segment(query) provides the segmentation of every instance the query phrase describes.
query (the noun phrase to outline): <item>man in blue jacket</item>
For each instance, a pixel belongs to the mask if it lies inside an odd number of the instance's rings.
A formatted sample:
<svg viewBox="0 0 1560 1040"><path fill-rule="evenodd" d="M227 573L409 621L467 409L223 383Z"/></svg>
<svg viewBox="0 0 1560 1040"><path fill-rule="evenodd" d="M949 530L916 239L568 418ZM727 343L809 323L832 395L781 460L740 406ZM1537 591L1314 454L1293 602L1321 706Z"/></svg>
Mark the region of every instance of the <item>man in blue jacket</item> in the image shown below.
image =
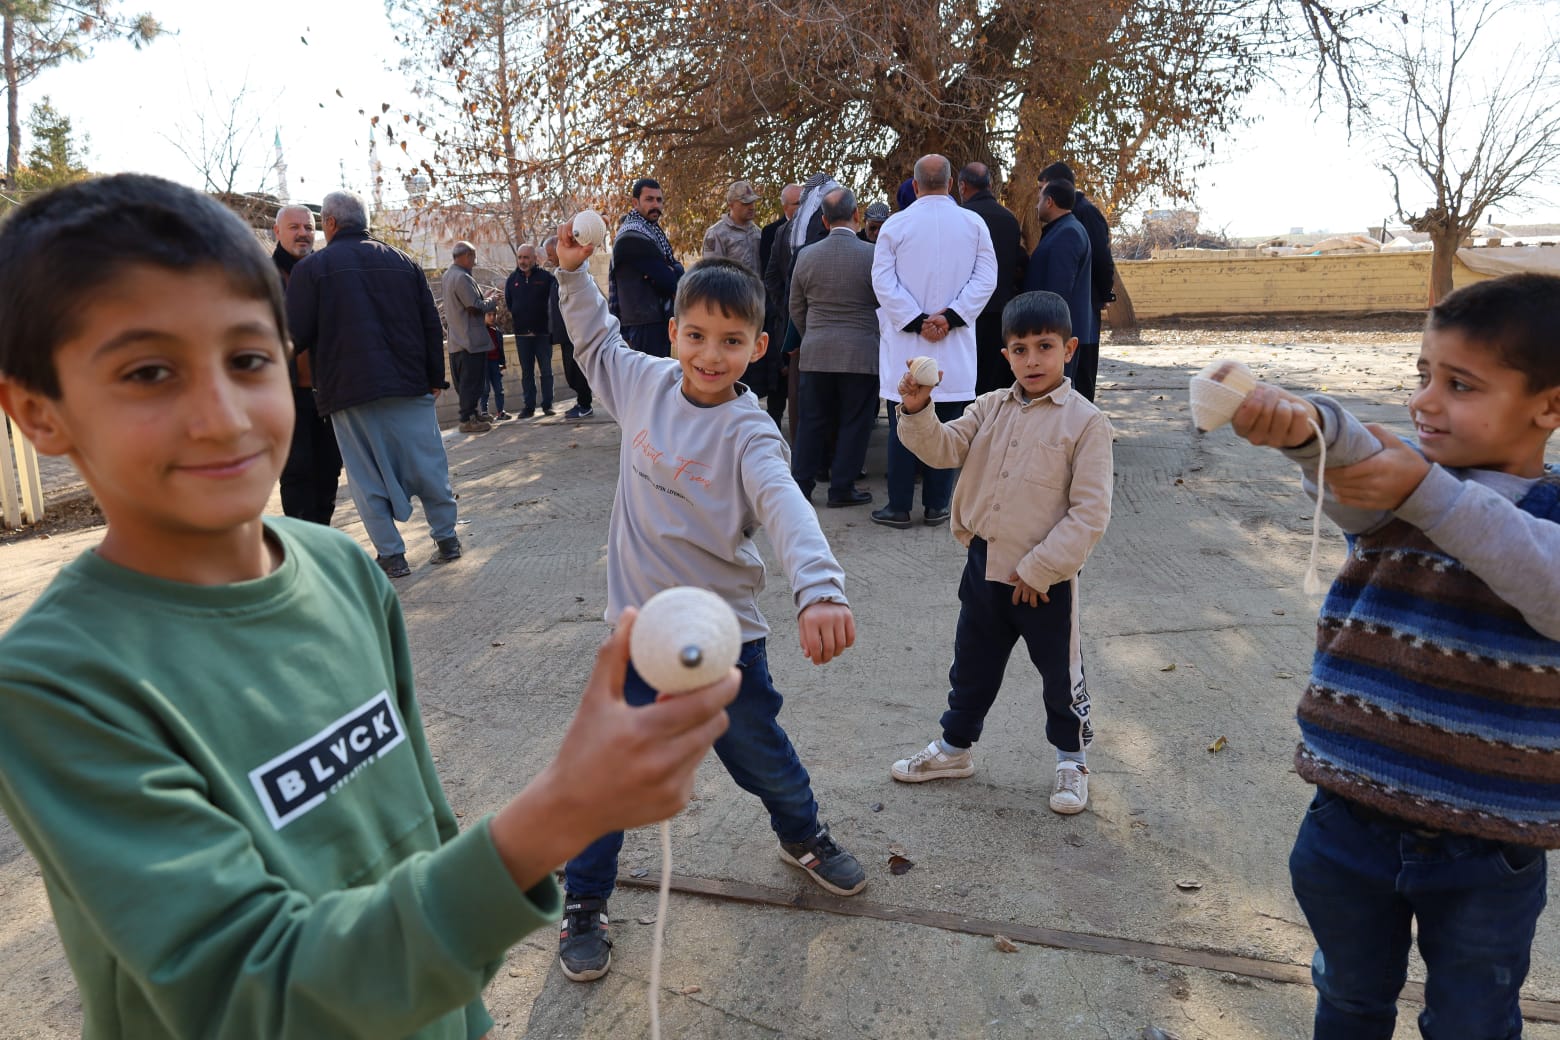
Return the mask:
<svg viewBox="0 0 1560 1040"><path fill-rule="evenodd" d="M1091 302L1093 319L1091 340L1082 338L1066 373L1073 381L1074 388L1091 402L1094 398L1099 351L1099 312L1114 298L1115 267L1111 251L1109 225L1100 210L1076 186L1076 179L1070 165L1057 160L1040 171L1038 178L1041 188L1053 181L1066 181L1075 187L1075 198L1072 212L1088 236L1091 250ZM1079 318L1074 313L1075 326Z"/></svg>
<svg viewBox="0 0 1560 1040"><path fill-rule="evenodd" d="M1051 181L1043 188L1037 208L1043 226L1040 239L1030 259L1022 291L1048 291L1061 296L1068 306L1072 318L1073 332L1080 342L1098 342L1098 311L1093 308L1091 272L1091 245L1086 231L1072 212L1076 193L1072 184L1065 181ZM1072 378L1076 359L1067 366L1066 374Z"/></svg>
<svg viewBox="0 0 1560 1040"><path fill-rule="evenodd" d="M349 479L352 496L376 550L378 565L393 579L411 573L396 522L410 519L412 496L419 497L437 547L432 563L448 563L461 557L461 545L455 533L457 510L435 412L435 397L446 386L443 329L426 275L407 255L369 236L364 201L353 193L338 190L324 197L321 214L327 247L297 262L287 286L287 321L296 351L310 357L318 411L331 418Z"/></svg>

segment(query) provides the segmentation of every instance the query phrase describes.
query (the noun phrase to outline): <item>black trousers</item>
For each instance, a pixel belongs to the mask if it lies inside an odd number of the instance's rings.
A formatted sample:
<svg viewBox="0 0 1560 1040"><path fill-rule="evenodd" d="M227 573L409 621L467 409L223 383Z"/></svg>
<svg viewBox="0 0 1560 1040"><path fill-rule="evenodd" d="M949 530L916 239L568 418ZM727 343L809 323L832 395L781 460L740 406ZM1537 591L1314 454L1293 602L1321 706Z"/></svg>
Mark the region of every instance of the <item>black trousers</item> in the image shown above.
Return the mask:
<svg viewBox="0 0 1560 1040"><path fill-rule="evenodd" d="M621 330L625 340L633 349L657 357L669 357L671 352L668 324L663 321L658 323L624 326Z"/></svg>
<svg viewBox="0 0 1560 1040"><path fill-rule="evenodd" d="M280 478L280 489L284 513L288 516L325 525L331 524L342 465L340 451L329 417L318 414L313 390L293 387L296 416L289 454Z"/></svg>
<svg viewBox="0 0 1560 1040"><path fill-rule="evenodd" d="M793 448L792 469L793 475L804 494L811 495L818 472L827 467L830 472L830 499L843 500L853 490L855 477L861 471L877 410L879 382L875 374L820 372L800 372L799 423ZM833 451L828 451L832 436Z"/></svg>
<svg viewBox="0 0 1560 1040"><path fill-rule="evenodd" d="M593 400L591 388L582 370L575 360L572 343L560 343L562 364L566 383L575 394L578 406L582 409L591 409Z"/></svg>
<svg viewBox="0 0 1560 1040"><path fill-rule="evenodd" d="M1047 740L1060 751L1081 751L1093 741L1089 698L1084 680L1075 600L1077 580L1057 584L1044 591L1050 599L1033 606L1012 603L1014 586L986 580L987 546L981 538L973 538L959 589L960 604L947 710L942 717L943 739L955 747L968 747L980 739L985 718L1000 691L1009 656L1020 637L1041 677Z"/></svg>
<svg viewBox="0 0 1560 1040"><path fill-rule="evenodd" d="M1094 400L1099 356L1099 343L1079 344L1072 360L1065 367L1064 374L1071 379L1075 390L1091 402Z"/></svg>
<svg viewBox="0 0 1560 1040"><path fill-rule="evenodd" d="M976 346L976 395L1012 386L1015 380L1010 366L1001 352L1004 345L1001 333L1001 307L988 306L975 322Z"/></svg>
<svg viewBox="0 0 1560 1040"><path fill-rule="evenodd" d="M455 351L450 354L453 373L455 377L459 404L459 418L462 423L473 419L479 414L478 405L486 384L486 352L478 353Z"/></svg>

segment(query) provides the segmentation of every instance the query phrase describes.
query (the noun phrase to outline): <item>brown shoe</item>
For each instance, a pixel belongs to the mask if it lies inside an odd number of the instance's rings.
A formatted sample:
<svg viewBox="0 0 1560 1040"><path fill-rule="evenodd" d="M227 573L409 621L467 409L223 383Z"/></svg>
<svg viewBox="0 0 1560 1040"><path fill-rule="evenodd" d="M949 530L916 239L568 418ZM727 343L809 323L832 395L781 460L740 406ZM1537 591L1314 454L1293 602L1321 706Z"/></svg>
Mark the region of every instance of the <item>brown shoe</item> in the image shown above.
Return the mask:
<svg viewBox="0 0 1560 1040"><path fill-rule="evenodd" d="M473 434L477 434L489 432L492 428L491 423L482 421L477 419L472 419L460 423L458 428L460 433Z"/></svg>

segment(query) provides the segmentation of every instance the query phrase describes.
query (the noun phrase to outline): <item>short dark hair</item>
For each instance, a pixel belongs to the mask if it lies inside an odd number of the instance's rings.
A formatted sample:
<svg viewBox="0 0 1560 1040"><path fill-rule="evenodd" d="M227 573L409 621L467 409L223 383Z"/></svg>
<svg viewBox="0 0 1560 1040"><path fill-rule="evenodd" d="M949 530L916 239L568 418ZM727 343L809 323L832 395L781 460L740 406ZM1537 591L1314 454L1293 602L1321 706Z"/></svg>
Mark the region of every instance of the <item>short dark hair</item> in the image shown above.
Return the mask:
<svg viewBox="0 0 1560 1040"><path fill-rule="evenodd" d="M822 202L821 209L823 218L831 227L844 225L854 219L856 213L857 201L853 193L848 189L841 188L829 193Z"/></svg>
<svg viewBox="0 0 1560 1040"><path fill-rule="evenodd" d="M1076 204L1076 191L1073 184L1068 181L1051 181L1042 189L1041 198L1051 198L1059 208L1070 212Z"/></svg>
<svg viewBox="0 0 1560 1040"><path fill-rule="evenodd" d="M960 171L958 179L978 191L991 189L992 179L990 168L984 164L976 163L971 163L964 166Z"/></svg>
<svg viewBox="0 0 1560 1040"><path fill-rule="evenodd" d="M653 188L657 190L661 190L661 186L657 180L647 177L643 177L635 180L632 185L631 190L631 196L637 200L645 188Z"/></svg>
<svg viewBox="0 0 1560 1040"><path fill-rule="evenodd" d="M58 399L61 389L53 354L79 327L83 300L130 268L140 264L177 272L208 269L222 273L237 295L268 303L283 341L287 340L284 299L278 273L270 257L238 216L210 196L160 178L141 174L119 174L65 186L30 200L0 225L0 373L35 392Z"/></svg>
<svg viewBox="0 0 1560 1040"><path fill-rule="evenodd" d="M1491 349L1502 365L1523 374L1529 393L1540 393L1560 386L1560 349L1555 342L1560 325L1560 277L1535 273L1519 273L1467 285L1448 295L1430 311L1426 324L1427 330L1460 332L1466 339Z"/></svg>
<svg viewBox="0 0 1560 1040"><path fill-rule="evenodd" d="M1005 346L1012 338L1038 334L1054 333L1066 340L1074 334L1069 307L1063 297L1048 291L1028 291L1013 297L1005 306L1002 313L1002 338Z"/></svg>
<svg viewBox="0 0 1560 1040"><path fill-rule="evenodd" d="M680 318L692 305L701 304L719 310L725 316L743 320L756 330L762 327L765 314L765 288L758 275L742 263L724 258L712 257L697 262L679 282L674 303L674 314Z"/></svg>
<svg viewBox="0 0 1560 1040"><path fill-rule="evenodd" d="M1069 165L1062 161L1056 161L1043 168L1037 176L1037 180L1042 183L1062 180L1071 183L1075 183L1076 179L1073 171Z"/></svg>

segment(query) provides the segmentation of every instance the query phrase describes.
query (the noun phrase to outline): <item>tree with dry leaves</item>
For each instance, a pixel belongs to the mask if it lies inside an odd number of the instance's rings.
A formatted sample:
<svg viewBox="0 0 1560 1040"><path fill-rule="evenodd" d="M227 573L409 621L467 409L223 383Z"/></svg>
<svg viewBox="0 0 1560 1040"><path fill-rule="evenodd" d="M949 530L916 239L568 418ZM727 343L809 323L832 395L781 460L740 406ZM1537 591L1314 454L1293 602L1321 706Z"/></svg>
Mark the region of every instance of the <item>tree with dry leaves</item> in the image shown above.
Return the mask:
<svg viewBox="0 0 1560 1040"><path fill-rule="evenodd" d="M125 39L138 49L154 40L163 30L155 18L146 13L128 18L117 16L115 0L0 0L0 69L3 73L7 100L8 138L6 165L7 180L14 181L21 158L20 90L45 70L68 61L85 59L96 42L113 39Z"/></svg>
<svg viewBox="0 0 1560 1040"><path fill-rule="evenodd" d="M1488 47L1490 29L1497 21L1538 14L1536 6L1487 0L1473 7L1455 0L1429 0L1415 18L1406 15L1395 42L1385 49L1382 85L1368 103L1384 154L1383 168L1393 179L1397 213L1413 230L1428 234L1433 244L1429 296L1432 306L1452 290L1456 250L1495 204L1521 197L1540 180L1555 179L1560 162L1560 57L1550 40L1544 46ZM1407 174L1414 196L1430 198L1421 211L1405 212L1400 174Z"/></svg>
<svg viewBox="0 0 1560 1040"><path fill-rule="evenodd" d="M1036 191L1032 173L1054 158L1066 157L1110 215L1124 210L1150 190L1172 199L1190 194L1188 177L1202 148L1238 124L1240 102L1270 60L1309 48L1349 94L1354 85L1347 57L1354 20L1364 5L1332 9L1315 0L772 0L686 0L657 8L655 19L632 17L633 4L598 5L580 14L569 67L588 95L558 164L634 163L661 176L682 203L667 215L672 230L688 233L708 223L720 208L719 187L740 176L776 187L815 170L826 170L878 197L890 196L920 153L941 152L958 164L976 159L1012 171L1004 200L1020 215L1030 216Z"/></svg>
<svg viewBox="0 0 1560 1040"><path fill-rule="evenodd" d="M392 111L388 105L370 120L386 134L390 146L408 155L408 137L420 137L418 153L428 153L419 165L430 189L419 202L418 222L426 228L455 231L462 238L485 230L515 246L540 239L545 229L560 220L569 192L567 170L550 161L561 137L570 131L575 83L559 74L558 49L571 34L572 5L554 0L389 0L400 43L407 49L402 68L416 78L417 111ZM409 172L410 162L403 159L402 172Z"/></svg>

